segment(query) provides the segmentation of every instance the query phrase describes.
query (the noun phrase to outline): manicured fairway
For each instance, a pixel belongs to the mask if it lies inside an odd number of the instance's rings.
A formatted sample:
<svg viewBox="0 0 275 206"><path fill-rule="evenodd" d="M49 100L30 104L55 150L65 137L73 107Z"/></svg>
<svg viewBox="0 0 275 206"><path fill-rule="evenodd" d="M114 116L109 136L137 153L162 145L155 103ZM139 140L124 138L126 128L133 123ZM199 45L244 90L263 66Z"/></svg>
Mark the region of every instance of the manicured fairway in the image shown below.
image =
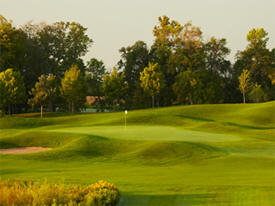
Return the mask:
<svg viewBox="0 0 275 206"><path fill-rule="evenodd" d="M115 184L120 190L122 194L120 205L252 205L275 205L275 102L268 103L240 105L242 104L180 106L156 109L129 111L127 118L127 127L124 126L124 112L74 115L65 115L48 114L46 118L41 120L37 115L22 115L15 117L0 117L0 148L8 148L33 146L50 147L54 149L38 153L13 155L0 154L0 178L13 178L32 179L40 181L46 178L51 182L63 182L67 184L90 184L102 179Z"/></svg>

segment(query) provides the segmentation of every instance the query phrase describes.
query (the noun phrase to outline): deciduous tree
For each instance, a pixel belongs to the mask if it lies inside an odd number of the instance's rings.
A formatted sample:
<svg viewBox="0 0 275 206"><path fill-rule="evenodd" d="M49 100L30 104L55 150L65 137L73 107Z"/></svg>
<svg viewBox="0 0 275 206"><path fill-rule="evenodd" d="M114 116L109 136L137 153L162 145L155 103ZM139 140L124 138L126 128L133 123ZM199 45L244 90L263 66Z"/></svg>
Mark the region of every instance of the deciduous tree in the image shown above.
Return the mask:
<svg viewBox="0 0 275 206"><path fill-rule="evenodd" d="M238 52L237 56L237 60L235 63L234 68L237 76L239 76L243 68L246 68L250 72L251 82L256 83L261 86L265 94L265 100L268 100L274 98L274 93L272 90L272 76L274 72L273 53L267 47L267 43L269 39L268 34L263 28L257 28L259 29L252 28L247 35L248 44L245 50Z"/></svg>
<svg viewBox="0 0 275 206"><path fill-rule="evenodd" d="M243 96L243 101L244 105L246 103L246 99L245 97L246 93L250 86L250 72L247 70L243 70L243 71L239 77L239 88Z"/></svg>
<svg viewBox="0 0 275 206"><path fill-rule="evenodd" d="M4 110L8 107L9 114L11 114L11 106L14 105L19 104L24 102L26 98L25 86L24 85L23 78L20 73L20 72L14 70L10 68L0 73L0 107Z"/></svg>
<svg viewBox="0 0 275 206"><path fill-rule="evenodd" d="M159 23L155 26L153 31L155 38L154 44L151 49L152 57L152 61L158 63L161 71L164 74L167 87L162 91L160 96L164 99L165 104L170 104L175 100L175 95L172 89L176 77L180 72L189 70L193 71L197 71L204 68L204 53L202 39L202 33L199 27L194 26L189 22L183 25L178 22L174 20L170 20L167 16L159 17Z"/></svg>
<svg viewBox="0 0 275 206"><path fill-rule="evenodd" d="M101 88L104 76L104 75L106 72L106 68L103 62L104 61L99 60L95 58L93 58L89 60L86 65L86 76L88 84L88 94L94 96L100 96L101 94Z"/></svg>
<svg viewBox="0 0 275 206"><path fill-rule="evenodd" d="M25 53L26 49L25 44L26 46L26 40L24 32L23 33L20 29L16 29L12 24L12 21L7 21L0 13L0 72L4 70L6 69L4 68L12 68L15 70L19 71L21 68L24 61Z"/></svg>
<svg viewBox="0 0 275 206"><path fill-rule="evenodd" d="M188 71L184 71L177 75L175 83L173 85L173 89L175 93L177 96L177 102L181 104L188 102L189 104L193 104L194 100L194 92L198 84L198 80L195 75L195 73L192 73L189 69Z"/></svg>
<svg viewBox="0 0 275 206"><path fill-rule="evenodd" d="M257 103L262 102L264 99L264 92L261 88L261 85L258 85L257 83L253 85L250 92L249 92L248 96L250 101Z"/></svg>
<svg viewBox="0 0 275 206"><path fill-rule="evenodd" d="M73 65L70 69L66 71L64 77L61 81L61 83L60 92L62 96L69 104L69 108L71 108L71 112L74 113L75 109L75 105L78 104L85 102L86 98L87 90L84 77L81 73L77 65Z"/></svg>
<svg viewBox="0 0 275 206"><path fill-rule="evenodd" d="M134 45L126 47L123 47L119 50L121 54L121 59L118 63L119 69L123 71L125 74L125 79L128 85L128 98L126 99L126 103L128 107L132 107L135 106L135 103L133 98L132 98L137 91L138 87L140 83L140 72L142 72L144 68L148 65L149 59L149 51L146 44L142 41L137 41Z"/></svg>
<svg viewBox="0 0 275 206"><path fill-rule="evenodd" d="M226 45L226 39L222 38L223 39L217 39L213 36L204 46L205 51L206 55L206 69L211 72L218 75L223 77L227 77L230 73L230 61L226 60L227 55L231 52L230 51L229 49Z"/></svg>
<svg viewBox="0 0 275 206"><path fill-rule="evenodd" d="M105 74L102 86L102 90L104 95L105 104L106 103L108 107L110 107L114 109L119 108L125 103L125 97L128 86L126 81L125 80L125 74L123 73L118 73L116 68L114 66L112 73L110 74Z"/></svg>
<svg viewBox="0 0 275 206"><path fill-rule="evenodd" d="M143 71L140 74L141 87L143 88L145 92L147 92L151 95L152 99L152 108L154 108L155 102L155 97L159 94L161 90L164 86L165 82L162 74L159 70L158 65L157 63L153 64L154 63L149 63L148 67L145 67Z"/></svg>
<svg viewBox="0 0 275 206"><path fill-rule="evenodd" d="M63 76L66 68L70 68L73 64L77 64L80 70L84 71L84 65L81 57L83 57L88 51L89 46L91 45L93 41L86 33L87 29L80 24L76 22L64 22L60 21L62 22L57 22L50 25L44 23L36 24L27 24L21 29L27 34L29 39L42 50L43 61L47 66L45 69L46 74L52 73L59 79Z"/></svg>
<svg viewBox="0 0 275 206"><path fill-rule="evenodd" d="M30 91L30 95L34 96L32 97L34 98L29 99L29 104L33 106L36 105L40 105L41 119L43 116L43 107L51 101L56 93L56 89L55 76L53 75L45 76L47 75L42 75L38 78L38 82L36 82L35 87Z"/></svg>

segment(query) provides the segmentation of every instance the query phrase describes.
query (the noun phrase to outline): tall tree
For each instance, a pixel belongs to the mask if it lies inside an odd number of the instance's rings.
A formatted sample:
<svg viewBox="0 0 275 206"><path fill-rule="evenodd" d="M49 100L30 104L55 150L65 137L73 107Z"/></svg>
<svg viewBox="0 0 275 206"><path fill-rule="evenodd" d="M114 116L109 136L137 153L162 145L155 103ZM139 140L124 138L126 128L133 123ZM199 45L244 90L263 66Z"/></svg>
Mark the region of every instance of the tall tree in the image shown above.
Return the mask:
<svg viewBox="0 0 275 206"><path fill-rule="evenodd" d="M241 92L243 95L243 101L244 105L246 103L246 99L245 97L246 93L250 86L250 72L247 70L243 70L243 71L239 77L239 88Z"/></svg>
<svg viewBox="0 0 275 206"><path fill-rule="evenodd" d="M172 89L172 85L174 84L176 76L181 72L186 70L197 71L204 68L204 53L202 41L202 33L200 28L194 26L189 22L183 25L178 22L174 20L170 20L167 16L162 16L164 17L159 17L159 24L155 26L153 31L155 38L154 44L151 49L152 55L152 61L159 63L160 68L164 75L166 80L167 86L163 91L161 95L165 102L169 105L174 101L175 95Z"/></svg>
<svg viewBox="0 0 275 206"><path fill-rule="evenodd" d="M261 85L258 85L257 83L253 85L250 92L249 92L248 96L250 101L257 103L262 102L264 99L264 93L262 89L261 90Z"/></svg>
<svg viewBox="0 0 275 206"><path fill-rule="evenodd" d="M71 108L71 112L74 113L75 111L75 105L78 104L85 102L86 98L87 88L85 84L84 76L81 73L77 65L73 65L70 69L66 71L64 76L61 82L60 92L62 96L69 104L69 108Z"/></svg>
<svg viewBox="0 0 275 206"><path fill-rule="evenodd" d="M143 71L140 74L141 87L143 88L145 92L147 92L151 95L152 99L152 108L154 108L155 102L155 97L159 94L161 90L164 86L164 79L162 74L158 69L158 65L157 63L153 64L154 63L149 63L148 67L145 67Z"/></svg>
<svg viewBox="0 0 275 206"><path fill-rule="evenodd" d="M19 104L24 102L26 98L25 88L23 80L23 78L19 72L12 69L8 69L0 73L0 106L4 112L7 107L8 107L8 111L10 115L11 113L11 106L14 105Z"/></svg>
<svg viewBox="0 0 275 206"><path fill-rule="evenodd" d="M27 23L20 28L21 31L24 32L26 40L25 49L24 60L22 63L20 70L21 74L24 76L24 80L27 90L31 90L34 86L38 78L43 74L48 75L48 74L52 74L54 70L53 66L49 60L47 52L41 45L39 42L39 37L37 33L45 24L35 24Z"/></svg>
<svg viewBox="0 0 275 206"><path fill-rule="evenodd" d="M13 68L18 71L20 70L24 61L25 53L26 47L25 49L26 42L25 33L20 30L15 28L12 24L12 22L7 20L0 14L0 72L5 70L5 68Z"/></svg>
<svg viewBox="0 0 275 206"><path fill-rule="evenodd" d="M222 38L223 39L217 39L213 36L204 46L206 54L206 69L211 72L220 75L218 76L226 77L230 75L231 75L230 66L230 61L226 60L227 55L231 52L230 51L229 49L226 45L226 39Z"/></svg>
<svg viewBox="0 0 275 206"><path fill-rule="evenodd" d="M194 94L196 87L198 84L198 80L194 73L189 70L188 71L184 71L177 75L175 83L173 85L173 89L175 93L177 96L177 103L183 104L184 103L188 102L189 104L193 104L194 102Z"/></svg>
<svg viewBox="0 0 275 206"><path fill-rule="evenodd" d="M234 84L232 72L232 67L230 61L226 59L231 50L226 46L226 38L219 39L212 37L209 41L204 44L205 58L205 68L208 74L204 77L206 77L209 84L206 85L208 90L211 90L211 84L214 89L211 93L217 96L212 98L217 100L215 101L209 101L212 103L220 103L221 101L230 102L234 101L234 97L236 100L237 86Z"/></svg>
<svg viewBox="0 0 275 206"><path fill-rule="evenodd" d="M30 95L34 96L32 97L34 98L29 99L29 104L33 106L36 105L40 105L40 107L41 119L43 116L43 107L51 101L56 93L56 87L55 80L55 76L53 75L45 76L47 75L42 75L38 78L38 82L36 82L35 87L30 91Z"/></svg>
<svg viewBox="0 0 275 206"><path fill-rule="evenodd" d="M102 90L104 95L105 104L106 103L108 107L110 107L114 109L121 108L124 103L125 103L126 93L128 86L127 82L125 80L125 74L123 73L118 73L116 68L114 67L112 72L109 76L109 74L105 74L102 86Z"/></svg>
<svg viewBox="0 0 275 206"><path fill-rule="evenodd" d="M46 71L45 69L46 74L52 73L59 79L63 76L66 68L70 68L73 64L77 64L80 70L84 71L84 64L81 58L88 52L89 47L93 41L86 33L87 28L83 27L81 24L74 22L64 22L60 21L62 22L57 22L50 25L44 23L36 24L27 24L22 28L28 36L42 51L44 62L47 66Z"/></svg>
<svg viewBox="0 0 275 206"><path fill-rule="evenodd" d="M255 84L256 83L261 86L265 93L265 101L274 98L272 88L272 74L274 71L273 57L272 52L267 47L267 43L269 39L268 34L263 28L257 28L259 29L252 28L247 35L248 45L245 50L238 52L237 56L237 60L234 66L236 76L239 76L242 71L242 68L246 68L250 73L251 77L251 81Z"/></svg>
<svg viewBox="0 0 275 206"><path fill-rule="evenodd" d="M89 60L86 65L86 76L88 84L88 94L94 96L100 96L101 94L101 88L104 76L104 75L106 72L106 68L103 62L104 61L99 60L95 58L93 58Z"/></svg>
<svg viewBox="0 0 275 206"><path fill-rule="evenodd" d="M174 20L170 20L170 18L164 15L164 16L158 18L158 24L154 27L153 32L155 39L150 52L151 59L150 61L158 63L159 67L165 78L166 83L167 87L162 90L160 95L161 101L163 105L170 105L174 99L174 95L171 86L174 83L175 75L173 71L175 71L174 66L170 66L173 61L171 61L171 57L174 52L175 44L176 39L180 39L180 34L183 28L183 26L178 22Z"/></svg>
<svg viewBox="0 0 275 206"><path fill-rule="evenodd" d="M140 83L140 72L142 72L144 68L148 65L149 59L149 51L146 44L142 41L137 41L134 45L126 47L123 47L119 50L121 54L121 59L118 63L119 69L123 71L125 74L125 79L128 84L128 89L127 93L129 98L126 99L126 103L128 107L132 107L135 106L135 102L134 102L132 97L136 92Z"/></svg>

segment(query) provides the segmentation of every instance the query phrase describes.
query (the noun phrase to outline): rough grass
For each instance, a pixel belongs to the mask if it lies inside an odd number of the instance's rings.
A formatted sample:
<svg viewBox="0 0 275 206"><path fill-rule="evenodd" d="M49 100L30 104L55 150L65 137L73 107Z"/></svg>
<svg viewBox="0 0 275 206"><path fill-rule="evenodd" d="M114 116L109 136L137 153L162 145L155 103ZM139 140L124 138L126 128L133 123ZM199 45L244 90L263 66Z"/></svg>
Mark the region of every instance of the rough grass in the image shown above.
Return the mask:
<svg viewBox="0 0 275 206"><path fill-rule="evenodd" d="M0 205L11 205L16 206L27 205L38 206L42 205L57 206L55 205L64 206L80 206L78 205L97 206L101 205L104 206L113 206L117 205L119 198L119 192L117 188L112 184L102 181L97 182L99 183L92 184L85 187L79 186L69 186L62 184L51 184L45 181L44 183L36 184L31 181L13 180L4 180L0 179Z"/></svg>
<svg viewBox="0 0 275 206"><path fill-rule="evenodd" d="M0 117L0 148L35 146L52 147L52 150L38 153L17 155L0 155L0 178L17 178L40 180L46 177L49 181L54 183L58 182L82 185L102 179L116 184L122 193L120 205L273 205L275 198L275 102L257 104L247 104L203 105L169 107L165 108L130 111L127 116L127 128L124 127L124 112L110 113L65 115L47 114L45 119L41 119L35 114L22 115L14 117Z"/></svg>

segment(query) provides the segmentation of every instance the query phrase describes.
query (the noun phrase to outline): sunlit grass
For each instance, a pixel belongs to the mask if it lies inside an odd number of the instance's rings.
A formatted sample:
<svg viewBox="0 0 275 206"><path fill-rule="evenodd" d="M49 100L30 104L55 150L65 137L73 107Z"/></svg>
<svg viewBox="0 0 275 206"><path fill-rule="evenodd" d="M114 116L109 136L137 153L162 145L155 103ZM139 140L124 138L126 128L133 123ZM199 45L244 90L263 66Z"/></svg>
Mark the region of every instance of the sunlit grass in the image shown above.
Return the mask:
<svg viewBox="0 0 275 206"><path fill-rule="evenodd" d="M275 114L275 102L257 104L196 105L192 106L181 106L153 109L130 111L127 116L127 128L124 124L124 112L51 116L44 119L22 115L18 117L5 117L0 119L0 148L35 146L52 147L52 151L20 155L0 155L0 178L15 178L40 180L46 177L49 182L56 183L83 185L103 179L116 185L122 193L120 205L245 205L273 205L275 194Z"/></svg>

